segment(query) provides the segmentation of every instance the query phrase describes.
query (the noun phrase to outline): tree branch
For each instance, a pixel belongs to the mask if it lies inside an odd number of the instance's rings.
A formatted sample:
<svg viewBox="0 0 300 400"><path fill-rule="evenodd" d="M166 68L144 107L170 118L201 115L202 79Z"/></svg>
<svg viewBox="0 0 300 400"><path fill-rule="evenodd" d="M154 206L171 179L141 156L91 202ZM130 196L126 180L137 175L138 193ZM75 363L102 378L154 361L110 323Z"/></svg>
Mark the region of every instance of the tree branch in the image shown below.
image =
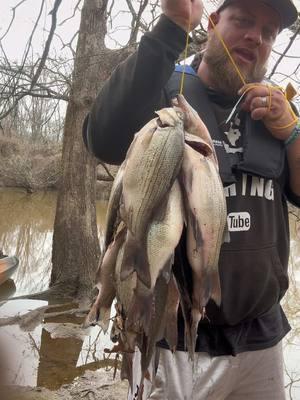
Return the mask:
<svg viewBox="0 0 300 400"><path fill-rule="evenodd" d="M300 31L300 24L299 26L295 32L290 39L290 40L284 51L275 64L271 72L268 77L270 80L274 73L275 73L278 66L283 59L290 48L294 42L296 38Z"/></svg>

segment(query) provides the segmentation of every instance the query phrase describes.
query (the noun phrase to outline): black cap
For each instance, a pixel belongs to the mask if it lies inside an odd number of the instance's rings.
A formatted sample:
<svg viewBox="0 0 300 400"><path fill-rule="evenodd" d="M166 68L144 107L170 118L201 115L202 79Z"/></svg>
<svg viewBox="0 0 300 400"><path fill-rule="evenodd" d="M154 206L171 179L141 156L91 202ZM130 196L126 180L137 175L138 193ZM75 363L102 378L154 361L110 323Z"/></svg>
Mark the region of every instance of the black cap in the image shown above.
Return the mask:
<svg viewBox="0 0 300 400"><path fill-rule="evenodd" d="M259 0L263 3L274 9L278 14L281 20L281 29L287 28L291 25L296 21L298 17L298 13L297 9L291 0ZM218 12L225 8L230 4L235 2L242 1L240 0L225 0L220 2L218 8Z"/></svg>

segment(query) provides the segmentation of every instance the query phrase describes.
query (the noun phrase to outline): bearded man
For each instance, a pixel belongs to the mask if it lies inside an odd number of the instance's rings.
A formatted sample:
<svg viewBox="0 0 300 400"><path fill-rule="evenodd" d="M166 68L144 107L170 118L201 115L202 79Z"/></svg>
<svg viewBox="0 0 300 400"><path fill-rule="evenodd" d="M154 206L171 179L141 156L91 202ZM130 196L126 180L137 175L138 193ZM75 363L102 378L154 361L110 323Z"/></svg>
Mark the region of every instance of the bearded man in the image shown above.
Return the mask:
<svg viewBox="0 0 300 400"><path fill-rule="evenodd" d="M227 202L230 242L222 245L219 262L222 302L220 308L211 300L206 307L207 318L199 323L195 360L191 362L186 351L183 319L180 312L178 318L178 345L173 355L164 341L159 342L160 358L156 375L151 382L146 380L142 399L203 400L284 400L283 365L281 341L291 328L279 302L288 288L289 231L288 226L287 200L300 207L300 124L282 90L264 80L268 60L277 34L297 20L297 11L291 0L224 0L211 15L208 25L208 43L199 63L195 61L186 71L184 94L189 103L195 108L209 129L216 151ZM161 0L163 14L152 31L144 35L136 52L117 68L105 84L84 124L83 135L88 149L102 161L118 164L123 161L134 134L154 116L154 111L169 104L179 91L182 68L173 66L185 46L187 33L199 24L202 13L201 0ZM190 274L183 239L176 250L174 271L179 264ZM241 95L244 99L234 114L230 112ZM129 399L135 399L138 387L134 386L133 391L129 391ZM138 362L134 367L134 376L138 375Z"/></svg>

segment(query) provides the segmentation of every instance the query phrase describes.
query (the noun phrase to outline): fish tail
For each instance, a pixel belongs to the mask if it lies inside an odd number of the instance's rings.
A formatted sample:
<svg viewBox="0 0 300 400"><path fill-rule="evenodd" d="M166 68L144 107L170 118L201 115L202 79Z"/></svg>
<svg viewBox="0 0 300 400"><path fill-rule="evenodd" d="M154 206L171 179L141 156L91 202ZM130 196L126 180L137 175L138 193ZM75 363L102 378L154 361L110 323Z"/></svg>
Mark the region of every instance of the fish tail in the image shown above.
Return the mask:
<svg viewBox="0 0 300 400"><path fill-rule="evenodd" d="M191 325L190 323L185 325L185 346L186 346L189 357L189 360L193 361L194 360L194 356L195 348L193 348L192 343L192 338Z"/></svg>
<svg viewBox="0 0 300 400"><path fill-rule="evenodd" d="M121 374L121 380L127 379L126 380L128 381L130 388L132 394L133 390L133 353L124 352L122 355Z"/></svg>
<svg viewBox="0 0 300 400"><path fill-rule="evenodd" d="M177 316L174 315L174 318L167 318L166 323L165 331L164 333L164 337L170 349L173 353L175 352L178 340L178 337ZM171 315L168 317L172 317Z"/></svg>
<svg viewBox="0 0 300 400"><path fill-rule="evenodd" d="M148 336L149 332L152 314L153 304L153 293L145 295L139 295L135 289L135 293L128 314L128 318L126 321L126 330L132 330L135 332L139 332L143 330L146 336Z"/></svg>
<svg viewBox="0 0 300 400"><path fill-rule="evenodd" d="M193 300L193 307L201 312L206 306L209 300L209 299L213 299L216 304L220 307L221 301L221 289L218 268L208 266L205 271L202 271L200 275L194 277Z"/></svg>
<svg viewBox="0 0 300 400"><path fill-rule="evenodd" d="M121 281L123 281L127 279L134 271L134 259L135 255L134 252L136 248L136 244L132 236L128 230L127 234L126 241L125 241L123 254L120 271L120 277Z"/></svg>
<svg viewBox="0 0 300 400"><path fill-rule="evenodd" d="M83 328L87 328L91 326L96 325L99 319L99 314L100 314L98 305L95 303L94 303L89 312L82 325Z"/></svg>
<svg viewBox="0 0 300 400"><path fill-rule="evenodd" d="M219 275L218 270L216 267L210 274L209 279L210 277L210 296L219 307L221 304L221 288Z"/></svg>
<svg viewBox="0 0 300 400"><path fill-rule="evenodd" d="M147 253L146 246L137 241L130 232L128 232L125 244L123 257L121 267L120 278L123 282L130 274L136 271L138 277L149 289L151 286L151 281L150 268Z"/></svg>
<svg viewBox="0 0 300 400"><path fill-rule="evenodd" d="M149 366L152 356L154 350L156 345L150 341L146 335L143 335L143 341L142 345L140 349L141 353L141 362L140 362L142 377L143 377L150 381L152 380L150 371L149 370Z"/></svg>
<svg viewBox="0 0 300 400"><path fill-rule="evenodd" d="M110 317L111 308L103 307L101 307L99 311L99 324L105 334L107 332L109 327Z"/></svg>
<svg viewBox="0 0 300 400"><path fill-rule="evenodd" d="M140 385L138 391L138 395L137 400L143 400L144 384L144 377L142 376L140 383Z"/></svg>
<svg viewBox="0 0 300 400"><path fill-rule="evenodd" d="M223 233L222 243L230 243L231 239L230 241L230 234L228 226L228 224L226 223Z"/></svg>
<svg viewBox="0 0 300 400"><path fill-rule="evenodd" d="M178 333L177 318L179 303L179 292L175 282L175 279L172 275L168 285L168 294L166 306L165 328L164 333L164 337L168 344L173 353L176 349L178 338Z"/></svg>
<svg viewBox="0 0 300 400"><path fill-rule="evenodd" d="M191 334L190 340L191 338L190 342L191 348L189 352L189 356L193 362L194 358L194 355L198 333L197 334L198 329L198 325L202 317L202 313L197 309L192 309L191 316L192 322L191 320L191 325L190 336Z"/></svg>
<svg viewBox="0 0 300 400"><path fill-rule="evenodd" d="M141 349L140 347L141 355L141 364L140 362L141 370L141 376L139 388L138 399L143 400L144 388L144 382L145 378L149 381L151 382L151 375L148 369L151 358L148 353L149 348L148 338L144 335L143 334L143 339ZM151 355L153 351L153 349L152 348L151 351Z"/></svg>
<svg viewBox="0 0 300 400"><path fill-rule="evenodd" d="M210 274L205 271L201 271L201 273L197 275L195 273L193 276L193 288L192 305L192 309L195 310L199 310L200 313L207 304L209 300L211 292L211 281Z"/></svg>
<svg viewBox="0 0 300 400"><path fill-rule="evenodd" d="M124 333L124 342L126 349L126 351L133 352L134 352L136 346L138 346L140 341L140 336L137 332L129 331L128 331L126 327L126 333Z"/></svg>

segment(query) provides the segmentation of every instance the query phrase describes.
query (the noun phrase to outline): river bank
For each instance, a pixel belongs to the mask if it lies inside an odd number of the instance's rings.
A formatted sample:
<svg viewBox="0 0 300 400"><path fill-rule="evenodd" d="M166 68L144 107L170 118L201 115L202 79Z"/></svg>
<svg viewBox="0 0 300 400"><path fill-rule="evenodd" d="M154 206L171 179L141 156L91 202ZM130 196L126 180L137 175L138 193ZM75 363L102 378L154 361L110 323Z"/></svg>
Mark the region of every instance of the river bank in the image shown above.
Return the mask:
<svg viewBox="0 0 300 400"><path fill-rule="evenodd" d="M15 136L6 136L0 134L0 187L5 188L16 188L23 189L28 193L34 193L38 191L55 191L59 189L61 178L61 144L56 142L43 143L30 141L26 139ZM118 169L117 166L102 164L98 164L96 172L97 179L96 182L96 200L108 201L113 179Z"/></svg>
<svg viewBox="0 0 300 400"><path fill-rule="evenodd" d="M84 399L91 400L119 400L126 399L128 387L127 383L124 380L123 382L117 377L113 379L113 372L108 372L104 375L98 371L88 371L82 376L77 378L70 384L66 384L57 390L51 390L41 387L32 388L30 387L13 387L3 392L6 397L2 400L80 400Z"/></svg>
<svg viewBox="0 0 300 400"><path fill-rule="evenodd" d="M106 352L114 345L110 342L109 334L104 334L99 327L82 328L82 323L89 307L67 302L59 303L55 298L45 301L23 299L8 300L0 303L0 342L1 354L0 393L1 400L75 400L87 399L118 400L127 399L128 382L120 380L120 356Z"/></svg>
<svg viewBox="0 0 300 400"><path fill-rule="evenodd" d="M116 380L111 379L113 372L111 358L105 366L104 348L112 348L108 335L103 335L96 326L90 333L80 333L78 328L71 332L77 331L76 337L60 338L56 328L60 325L75 324L80 325L82 321L70 318L47 316L31 331L16 323L10 326L2 326L0 330L0 343L6 344L6 348L13 349L4 366L11 371L14 388L4 398L0 390L0 400L71 400L88 399L119 400L126 399L127 383L121 382L117 371ZM56 196L54 192L27 194L22 191L10 191L5 189L0 191L0 241L6 254L15 254L19 257L20 263L9 288L11 295L18 296L41 291L48 287L51 262L52 231L55 212ZM293 329L284 340L285 368L287 399L297 399L300 394L298 383L300 378L299 364L300 338L299 332L300 324L299 316L300 254L300 244L299 215L291 214L290 225L292 238L291 245L290 274L290 287L284 299L284 307ZM20 315L43 306L49 306L48 302L20 300L5 301L0 308L1 317L9 317ZM100 239L104 226L106 203L97 202L97 219ZM61 310L50 310L56 312Z"/></svg>

